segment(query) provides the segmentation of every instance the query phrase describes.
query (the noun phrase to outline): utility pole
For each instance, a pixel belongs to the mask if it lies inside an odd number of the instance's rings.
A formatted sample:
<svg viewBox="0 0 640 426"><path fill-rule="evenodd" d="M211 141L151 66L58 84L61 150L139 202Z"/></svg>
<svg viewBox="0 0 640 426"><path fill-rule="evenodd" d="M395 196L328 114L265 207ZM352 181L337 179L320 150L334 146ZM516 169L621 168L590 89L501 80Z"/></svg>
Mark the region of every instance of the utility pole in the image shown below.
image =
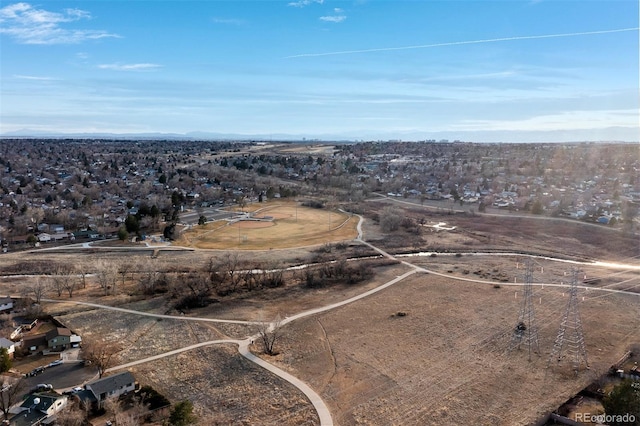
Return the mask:
<svg viewBox="0 0 640 426"><path fill-rule="evenodd" d="M589 367L585 345L582 324L578 306L577 269L573 269L573 276L569 292L569 300L562 318L561 323L552 351L548 367L553 362L557 365L563 363L570 363L575 373L577 374L583 362L587 370Z"/></svg>
<svg viewBox="0 0 640 426"><path fill-rule="evenodd" d="M535 320L535 315L532 298L533 292L533 264L530 260L526 262L526 266L523 289L523 298L517 323L513 331L509 351L516 349L520 350L523 344L528 352L528 360L532 361L532 352L540 355L538 335L538 329Z"/></svg>

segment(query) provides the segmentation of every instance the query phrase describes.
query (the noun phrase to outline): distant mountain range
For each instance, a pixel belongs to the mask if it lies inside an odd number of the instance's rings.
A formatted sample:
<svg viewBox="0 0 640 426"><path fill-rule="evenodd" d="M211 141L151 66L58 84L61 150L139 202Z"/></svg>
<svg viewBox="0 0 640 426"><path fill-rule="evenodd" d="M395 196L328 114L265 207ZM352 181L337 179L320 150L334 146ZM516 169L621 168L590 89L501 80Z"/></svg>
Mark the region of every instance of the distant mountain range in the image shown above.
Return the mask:
<svg viewBox="0 0 640 426"><path fill-rule="evenodd" d="M145 133L117 133L99 132L73 133L37 131L26 129L0 134L0 138L62 138L85 139L129 139L152 140L156 139L171 140L222 140L245 141L255 140L266 141L344 142L367 141L384 141L395 140L410 141L439 140L477 142L542 142L546 143L579 142L640 142L640 129L625 127L610 127L605 129L587 130L541 131L454 131L428 132L420 131L380 132L367 130L336 133L314 134L244 134L205 132L199 131L184 133L163 133L159 132Z"/></svg>

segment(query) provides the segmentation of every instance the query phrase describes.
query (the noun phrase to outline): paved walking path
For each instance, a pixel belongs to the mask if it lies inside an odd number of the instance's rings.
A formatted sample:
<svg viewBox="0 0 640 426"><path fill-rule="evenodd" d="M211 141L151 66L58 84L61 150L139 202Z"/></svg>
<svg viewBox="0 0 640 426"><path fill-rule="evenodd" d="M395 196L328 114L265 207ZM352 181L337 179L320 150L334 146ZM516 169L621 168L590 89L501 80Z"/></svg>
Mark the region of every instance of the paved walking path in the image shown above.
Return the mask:
<svg viewBox="0 0 640 426"><path fill-rule="evenodd" d="M107 369L106 372L116 371L202 347L218 344L236 344L241 355L250 361L262 367L290 383L306 395L314 407L319 417L321 426L332 426L333 422L330 411L318 393L301 380L250 352L249 347L251 342L260 336L256 334L243 339L231 339L215 340L199 343ZM381 291L393 285L418 272L431 274L457 280L486 284L495 284L494 282L462 277L457 277L433 271L404 261L369 243L364 241L362 228L363 218L358 214L359 220L357 227L358 234L357 241L371 248L383 256L401 263L411 268L409 271L375 288L345 300L317 308L304 311L286 318L280 322L280 326L284 325L299 319L341 307L359 300ZM58 303L69 303L145 316L178 320L255 325L261 324L260 322L222 319L155 314L151 313L87 302L67 300L41 299L42 301ZM640 296L640 294L628 291L594 287L578 286L591 290ZM568 287L568 284L539 284L535 285L562 287ZM501 285L522 286L524 283L498 283ZM506 252L505 255L514 255ZM276 324L272 323L271 328ZM606 263L601 265L606 267Z"/></svg>

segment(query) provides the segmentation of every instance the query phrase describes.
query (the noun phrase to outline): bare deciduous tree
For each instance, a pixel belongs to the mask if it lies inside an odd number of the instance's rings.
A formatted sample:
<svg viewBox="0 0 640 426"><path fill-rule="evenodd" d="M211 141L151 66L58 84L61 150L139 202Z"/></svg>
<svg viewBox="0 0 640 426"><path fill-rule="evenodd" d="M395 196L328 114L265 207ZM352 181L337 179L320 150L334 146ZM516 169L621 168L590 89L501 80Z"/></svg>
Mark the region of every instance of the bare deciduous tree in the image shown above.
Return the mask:
<svg viewBox="0 0 640 426"><path fill-rule="evenodd" d="M118 266L114 263L109 261L103 260L98 260L96 263L96 278L98 283L100 287L103 291L105 296L110 293L115 294L118 277Z"/></svg>
<svg viewBox="0 0 640 426"><path fill-rule="evenodd" d="M140 397L134 397L130 406L125 409L125 407L122 400L117 397L109 397L104 401L103 406L105 410L114 420L116 425L121 426L137 426L143 423L143 418L149 414L148 405L142 403Z"/></svg>
<svg viewBox="0 0 640 426"><path fill-rule="evenodd" d="M231 291L235 291L242 279L243 275L239 269L241 262L240 256L236 253L228 253L225 258L224 263L224 267L228 274L229 284Z"/></svg>
<svg viewBox="0 0 640 426"><path fill-rule="evenodd" d="M29 287L30 293L35 297L35 303L40 304L41 300L46 294L48 287L47 283L43 278L37 277L33 285Z"/></svg>
<svg viewBox="0 0 640 426"><path fill-rule="evenodd" d="M56 424L60 426L83 426L87 419L87 412L80 406L78 402L70 400L65 408L60 412L56 416Z"/></svg>
<svg viewBox="0 0 640 426"><path fill-rule="evenodd" d="M86 277L88 273L87 270L87 266L85 262L78 262L74 267L74 268L81 279L80 281L83 289L86 288Z"/></svg>
<svg viewBox="0 0 640 426"><path fill-rule="evenodd" d="M276 355L277 353L274 349L275 344L277 340L281 337L282 333L281 334L282 321L279 316L272 322L262 322L258 324L258 331L259 339L262 344L263 351L269 355Z"/></svg>
<svg viewBox="0 0 640 426"><path fill-rule="evenodd" d="M83 344L83 348L82 350L84 359L88 361L98 369L99 376L102 377L106 369L108 369L111 365L113 356L121 350L120 345L116 343L111 343L85 338Z"/></svg>
<svg viewBox="0 0 640 426"><path fill-rule="evenodd" d="M63 291L67 290L69 286L69 282L75 278L72 269L61 266L56 267L56 268L51 276L51 280L53 289L55 290L58 297L61 297ZM74 292L72 288L71 293Z"/></svg>
<svg viewBox="0 0 640 426"><path fill-rule="evenodd" d="M163 276L162 272L158 271L155 264L151 264L144 270L140 270L141 275L138 281L138 286L140 290L143 294L154 294L158 283Z"/></svg>
<svg viewBox="0 0 640 426"><path fill-rule="evenodd" d="M75 275L69 275L69 276L65 283L64 284L64 288L67 292L69 296L69 298L73 298L73 293L78 286L79 282L79 278Z"/></svg>
<svg viewBox="0 0 640 426"><path fill-rule="evenodd" d="M284 283L284 272L281 265L275 262L272 262L262 267L258 275L255 279L259 284L259 286L269 288L281 287Z"/></svg>
<svg viewBox="0 0 640 426"><path fill-rule="evenodd" d="M132 270L134 266L133 263L131 263L126 261L119 265L118 270L118 274L120 275L121 279L121 283L122 287L124 287L127 274Z"/></svg>
<svg viewBox="0 0 640 426"><path fill-rule="evenodd" d="M11 406L18 402L25 391L26 385L22 378L16 378L8 376L3 376L0 380L0 408L4 415L4 419L7 420L9 415L9 410Z"/></svg>
<svg viewBox="0 0 640 426"><path fill-rule="evenodd" d="M381 229L385 232L390 232L394 231L398 229L402 221L402 211L398 208L394 206L388 206L383 209L380 213L379 217Z"/></svg>

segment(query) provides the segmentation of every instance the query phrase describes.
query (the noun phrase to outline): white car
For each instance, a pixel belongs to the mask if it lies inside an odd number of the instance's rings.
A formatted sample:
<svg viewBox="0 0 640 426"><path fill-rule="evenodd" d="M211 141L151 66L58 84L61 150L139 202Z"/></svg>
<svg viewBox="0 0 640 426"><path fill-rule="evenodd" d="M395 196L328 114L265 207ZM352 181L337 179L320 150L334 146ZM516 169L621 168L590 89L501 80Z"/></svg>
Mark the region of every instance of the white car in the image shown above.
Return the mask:
<svg viewBox="0 0 640 426"><path fill-rule="evenodd" d="M55 366L60 365L64 362L61 360L58 360L54 361L49 364L48 363L48 367L52 367Z"/></svg>

